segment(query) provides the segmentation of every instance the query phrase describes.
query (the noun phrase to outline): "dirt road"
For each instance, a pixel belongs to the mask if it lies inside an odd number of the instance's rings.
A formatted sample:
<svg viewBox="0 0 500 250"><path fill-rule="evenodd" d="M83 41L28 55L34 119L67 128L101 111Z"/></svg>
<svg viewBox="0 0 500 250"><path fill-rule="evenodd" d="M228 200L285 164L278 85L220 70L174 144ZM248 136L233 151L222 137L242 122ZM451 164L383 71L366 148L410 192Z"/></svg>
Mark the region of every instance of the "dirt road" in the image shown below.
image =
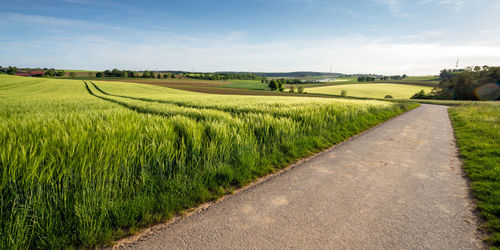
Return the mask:
<svg viewBox="0 0 500 250"><path fill-rule="evenodd" d="M275 249L304 248L354 249L379 249L384 248L403 249L473 249L484 248L477 228L478 220L474 213L474 206L469 197L469 189L458 159L451 126L445 106L424 105L404 114L285 172L245 191L232 196L202 212L145 235L124 247L144 249L196 249L271 248Z"/></svg>

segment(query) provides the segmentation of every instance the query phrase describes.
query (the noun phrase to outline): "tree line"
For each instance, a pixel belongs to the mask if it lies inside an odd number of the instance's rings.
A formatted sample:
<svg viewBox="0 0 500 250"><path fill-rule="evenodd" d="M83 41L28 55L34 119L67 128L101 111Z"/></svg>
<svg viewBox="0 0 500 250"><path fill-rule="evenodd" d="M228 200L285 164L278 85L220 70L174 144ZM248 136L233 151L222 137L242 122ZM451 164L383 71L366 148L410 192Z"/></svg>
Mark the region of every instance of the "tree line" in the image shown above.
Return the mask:
<svg viewBox="0 0 500 250"><path fill-rule="evenodd" d="M383 81L390 80L399 80L406 79L407 77L406 73L402 75L384 76L373 77L375 76L359 76L357 79L358 82L368 82L377 80L385 80Z"/></svg>
<svg viewBox="0 0 500 250"><path fill-rule="evenodd" d="M65 72L64 70L55 70L54 68L48 69L46 68L42 69L36 68L38 69L22 69L20 70L33 71L40 71L44 72L43 75L47 77L62 76L64 76ZM19 72L19 69L17 67L9 66L4 72L10 75L14 75Z"/></svg>
<svg viewBox="0 0 500 250"><path fill-rule="evenodd" d="M183 74L188 77L197 79L206 80L262 80L264 77L255 74L249 73L189 73L187 72Z"/></svg>
<svg viewBox="0 0 500 250"><path fill-rule="evenodd" d="M282 78L278 79L275 80L278 80L285 84L307 84L318 83L317 81L313 81L297 79L289 79ZM270 83L269 79L266 78L262 78L261 81L262 83L266 83L268 84Z"/></svg>
<svg viewBox="0 0 500 250"><path fill-rule="evenodd" d="M152 71L146 70L141 73L129 70L122 70L115 69L111 70L106 70L102 72L98 72L96 73L96 77L111 77L132 78L159 78L157 79L165 78L163 79L172 78L176 78L175 74L173 73L159 73Z"/></svg>
<svg viewBox="0 0 500 250"><path fill-rule="evenodd" d="M425 94L423 90L415 94L411 99L434 99L457 100L500 100L500 67L491 67L486 65L482 66L468 67L464 69L456 70L449 70L445 69L441 71L439 88L435 88L430 94Z"/></svg>

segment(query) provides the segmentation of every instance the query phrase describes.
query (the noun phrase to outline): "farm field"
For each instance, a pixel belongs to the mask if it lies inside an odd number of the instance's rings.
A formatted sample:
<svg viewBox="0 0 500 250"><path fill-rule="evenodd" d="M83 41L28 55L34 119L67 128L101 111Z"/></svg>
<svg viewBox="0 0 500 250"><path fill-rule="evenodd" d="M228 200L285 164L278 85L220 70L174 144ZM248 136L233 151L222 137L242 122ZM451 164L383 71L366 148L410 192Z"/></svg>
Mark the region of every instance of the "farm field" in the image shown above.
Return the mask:
<svg viewBox="0 0 500 250"><path fill-rule="evenodd" d="M247 80L229 80L227 84L222 85L221 87L228 88L238 88L254 90L269 90L268 85L268 84L260 82L261 81Z"/></svg>
<svg viewBox="0 0 500 250"><path fill-rule="evenodd" d="M413 95L421 90L423 90L427 93L431 92L432 87L423 86L419 86L400 84L372 83L368 83L366 84L357 84L335 85L322 87L306 88L306 92L310 93L334 95L340 95L343 90L347 91L347 96L352 97L379 98L383 98L387 95L392 95L393 98L400 99L409 99Z"/></svg>
<svg viewBox="0 0 500 250"><path fill-rule="evenodd" d="M496 102L459 106L448 109L454 127L461 158L463 159L463 167L471 181L472 190L478 200L478 207L482 214L486 219L486 227L491 235L488 240L495 250L500 248L500 158L499 150L500 148L500 104Z"/></svg>
<svg viewBox="0 0 500 250"><path fill-rule="evenodd" d="M440 81L439 77L433 76L409 76L405 79L397 80L377 80L374 82L387 83L399 84L416 85L421 86L438 87Z"/></svg>
<svg viewBox="0 0 500 250"><path fill-rule="evenodd" d="M300 98L265 96L223 96L189 92L147 84L99 81L61 80L0 75L0 145L6 145L0 148L0 249L27 248L89 247L108 244L113 240L134 232L139 228L167 219L185 209L217 197L286 165L295 160L321 150L416 106L382 101L367 101L321 98Z"/></svg>

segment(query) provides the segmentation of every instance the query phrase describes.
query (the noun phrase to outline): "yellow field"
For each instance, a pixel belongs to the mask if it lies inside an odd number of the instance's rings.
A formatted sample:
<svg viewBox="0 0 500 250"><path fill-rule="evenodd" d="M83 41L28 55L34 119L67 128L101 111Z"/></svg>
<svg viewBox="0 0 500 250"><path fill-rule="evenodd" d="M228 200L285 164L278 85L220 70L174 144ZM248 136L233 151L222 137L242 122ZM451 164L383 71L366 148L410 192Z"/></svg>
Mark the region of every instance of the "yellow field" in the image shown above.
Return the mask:
<svg viewBox="0 0 500 250"><path fill-rule="evenodd" d="M336 85L321 87L308 88L305 90L309 93L327 94L334 95L340 95L343 90L347 91L347 96L358 97L379 98L383 98L387 95L390 95L397 99L408 99L414 94L422 90L423 90L427 93L431 92L432 87L421 86L400 84L394 84L378 83L376 84L356 84Z"/></svg>

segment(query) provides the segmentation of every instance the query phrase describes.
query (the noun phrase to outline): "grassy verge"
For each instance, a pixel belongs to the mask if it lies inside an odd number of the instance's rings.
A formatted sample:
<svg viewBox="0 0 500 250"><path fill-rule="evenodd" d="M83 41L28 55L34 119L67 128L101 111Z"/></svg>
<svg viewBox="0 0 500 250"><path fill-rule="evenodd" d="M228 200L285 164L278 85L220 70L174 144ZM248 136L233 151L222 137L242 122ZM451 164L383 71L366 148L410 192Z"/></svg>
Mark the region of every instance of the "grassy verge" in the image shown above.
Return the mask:
<svg viewBox="0 0 500 250"><path fill-rule="evenodd" d="M486 226L491 235L488 241L494 249L500 249L500 104L482 104L452 107L448 110L456 133L457 143L460 149L460 155L463 160L465 171L470 178L472 185L472 189L478 200L478 207L487 221Z"/></svg>

